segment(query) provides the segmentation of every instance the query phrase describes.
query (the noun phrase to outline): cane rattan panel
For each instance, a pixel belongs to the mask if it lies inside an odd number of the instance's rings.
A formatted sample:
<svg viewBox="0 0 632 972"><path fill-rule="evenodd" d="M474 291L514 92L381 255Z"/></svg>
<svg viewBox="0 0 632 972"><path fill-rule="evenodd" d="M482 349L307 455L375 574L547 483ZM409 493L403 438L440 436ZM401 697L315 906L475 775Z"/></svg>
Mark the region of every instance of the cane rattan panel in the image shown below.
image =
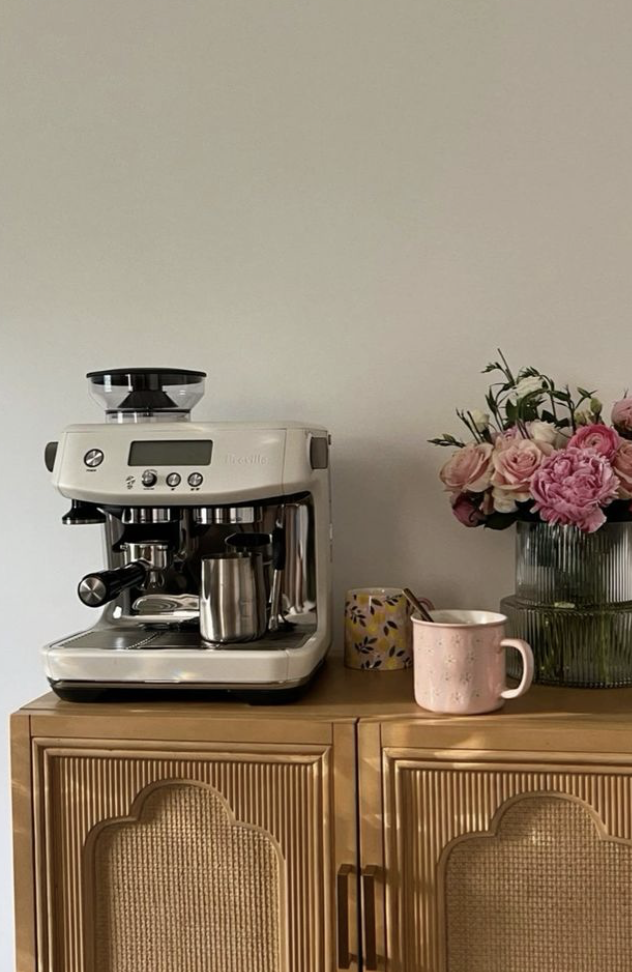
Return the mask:
<svg viewBox="0 0 632 972"><path fill-rule="evenodd" d="M36 830L36 863L40 875L38 945L42 972L263 972L323 972L327 967L331 919L330 882L330 808L329 748L325 746L212 746L212 751L172 753L121 747L109 752L75 746L49 748L35 743L36 788L42 788L41 819Z"/></svg>
<svg viewBox="0 0 632 972"><path fill-rule="evenodd" d="M387 897L386 910L389 972L610 972L631 972L630 943L632 939L632 781L629 767L555 765L532 767L527 764L412 760L412 752L386 750L384 755Z"/></svg>
<svg viewBox="0 0 632 972"><path fill-rule="evenodd" d="M156 972L172 972L175 963L180 972L281 972L286 968L282 938L284 865L275 842L263 829L236 823L224 799L211 787L166 783L140 796L139 816L132 821L107 824L88 845L95 910L93 949L92 966L99 972L139 972L142 968Z"/></svg>
<svg viewBox="0 0 632 972"><path fill-rule="evenodd" d="M632 939L632 845L603 837L603 828L586 806L569 797L542 794L522 798L500 811L490 835L460 839L447 850L443 890L446 918L448 972L486 972L497 967L509 972L529 972L533 970L630 972L630 943Z"/></svg>

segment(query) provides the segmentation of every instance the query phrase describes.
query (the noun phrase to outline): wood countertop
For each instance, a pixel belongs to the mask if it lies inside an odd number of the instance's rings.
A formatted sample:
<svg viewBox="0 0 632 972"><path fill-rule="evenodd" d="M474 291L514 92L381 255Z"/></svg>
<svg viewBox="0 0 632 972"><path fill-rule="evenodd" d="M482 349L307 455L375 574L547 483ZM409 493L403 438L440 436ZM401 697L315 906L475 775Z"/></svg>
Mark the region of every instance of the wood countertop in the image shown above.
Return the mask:
<svg viewBox="0 0 632 972"><path fill-rule="evenodd" d="M168 720L175 718L214 720L296 720L346 722L359 720L404 722L417 724L444 722L478 724L494 724L500 729L516 724L538 726L545 724L561 727L571 723L576 730L597 724L632 729L632 688L598 690L535 686L523 697L510 701L498 712L476 716L442 716L422 710L413 699L412 670L386 672L356 671L344 668L340 655L331 654L320 672L299 700L291 703L267 706L252 705L231 699L192 700L185 696L165 701L145 700L80 703L63 702L50 692L25 705L19 711L30 716L87 719L106 719L156 717Z"/></svg>

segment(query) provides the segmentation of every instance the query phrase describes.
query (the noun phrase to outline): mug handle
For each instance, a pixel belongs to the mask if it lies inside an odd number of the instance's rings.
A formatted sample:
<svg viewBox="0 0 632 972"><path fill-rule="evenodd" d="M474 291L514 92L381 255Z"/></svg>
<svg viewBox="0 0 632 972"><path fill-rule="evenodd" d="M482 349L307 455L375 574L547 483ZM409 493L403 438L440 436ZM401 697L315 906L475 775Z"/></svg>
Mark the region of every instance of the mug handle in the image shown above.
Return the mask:
<svg viewBox="0 0 632 972"><path fill-rule="evenodd" d="M528 643L522 639L504 638L499 647L500 652L510 647L515 649L520 653L523 663L523 673L520 683L516 689L506 688L501 694L502 699L511 699L516 698L524 694L530 687L533 679L534 671L534 658L532 650Z"/></svg>
<svg viewBox="0 0 632 972"><path fill-rule="evenodd" d="M417 600L421 603L430 611L436 610L435 606L429 598L421 596L417 596ZM408 602L409 613L413 613L414 609Z"/></svg>

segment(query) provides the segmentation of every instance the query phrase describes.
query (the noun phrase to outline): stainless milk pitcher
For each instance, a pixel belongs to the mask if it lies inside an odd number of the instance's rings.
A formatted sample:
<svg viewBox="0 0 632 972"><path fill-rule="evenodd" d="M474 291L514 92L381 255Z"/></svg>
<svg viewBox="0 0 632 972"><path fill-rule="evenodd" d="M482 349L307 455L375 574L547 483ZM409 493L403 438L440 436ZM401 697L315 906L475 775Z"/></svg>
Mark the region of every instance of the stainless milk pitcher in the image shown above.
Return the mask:
<svg viewBox="0 0 632 972"><path fill-rule="evenodd" d="M251 641L263 637L267 628L266 597L263 558L261 551L247 552L230 552L212 555L202 559L201 566L200 628L202 638L208 642L219 644Z"/></svg>

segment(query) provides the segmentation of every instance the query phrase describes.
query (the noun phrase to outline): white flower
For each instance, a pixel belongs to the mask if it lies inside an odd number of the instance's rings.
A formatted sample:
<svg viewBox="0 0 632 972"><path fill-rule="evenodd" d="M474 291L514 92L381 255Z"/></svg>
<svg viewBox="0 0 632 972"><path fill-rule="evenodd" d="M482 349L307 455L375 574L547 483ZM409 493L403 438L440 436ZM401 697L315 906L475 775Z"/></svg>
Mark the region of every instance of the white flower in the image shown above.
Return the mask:
<svg viewBox="0 0 632 972"><path fill-rule="evenodd" d="M489 414L485 413L478 409L472 409L469 414L478 432L482 432L488 428L490 420Z"/></svg>
<svg viewBox="0 0 632 972"><path fill-rule="evenodd" d="M500 513L509 513L517 511L516 495L494 486L492 494L493 498L493 504L494 510ZM527 495L521 495L517 498L522 502L526 501L530 497Z"/></svg>
<svg viewBox="0 0 632 972"><path fill-rule="evenodd" d="M532 420L527 427L530 438L539 443L546 443L555 446L558 439L558 430L552 423L539 420Z"/></svg>
<svg viewBox="0 0 632 972"><path fill-rule="evenodd" d="M544 386L544 379L539 375L523 377L518 381L510 397L513 402L519 401L532 393L541 390Z"/></svg>
<svg viewBox="0 0 632 972"><path fill-rule="evenodd" d="M536 420L526 423L526 425L529 437L545 452L550 452L550 446L554 449L566 448L570 435L563 430L558 429L553 423Z"/></svg>

